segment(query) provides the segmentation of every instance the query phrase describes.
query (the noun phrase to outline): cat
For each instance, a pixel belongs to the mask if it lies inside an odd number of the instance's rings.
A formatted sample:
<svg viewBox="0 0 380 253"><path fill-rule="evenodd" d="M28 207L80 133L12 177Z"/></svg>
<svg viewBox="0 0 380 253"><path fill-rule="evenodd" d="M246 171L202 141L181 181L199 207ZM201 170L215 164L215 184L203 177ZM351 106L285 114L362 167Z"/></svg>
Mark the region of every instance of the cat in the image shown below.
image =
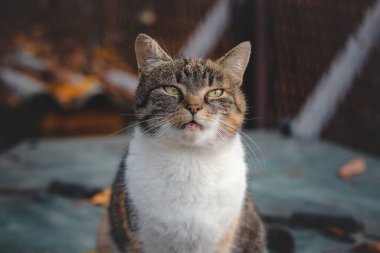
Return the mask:
<svg viewBox="0 0 380 253"><path fill-rule="evenodd" d="M136 39L135 46L140 81L135 94L135 113L139 123L135 128L127 151L113 184L110 205L98 231L97 248L99 253L259 253L266 253L265 230L247 190L247 168L243 146L239 132L242 128L246 106L245 98L241 88L244 72L247 66L251 51L250 42L244 42L238 45L216 61L194 58L181 57L173 59L149 36L140 33Z"/></svg>

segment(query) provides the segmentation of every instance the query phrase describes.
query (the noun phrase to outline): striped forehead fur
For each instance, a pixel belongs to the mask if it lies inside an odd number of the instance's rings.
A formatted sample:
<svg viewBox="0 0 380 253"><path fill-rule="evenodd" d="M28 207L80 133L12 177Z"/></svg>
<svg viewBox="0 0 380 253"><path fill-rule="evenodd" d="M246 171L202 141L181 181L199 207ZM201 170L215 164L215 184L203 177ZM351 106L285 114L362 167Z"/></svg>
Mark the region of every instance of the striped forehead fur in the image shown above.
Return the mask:
<svg viewBox="0 0 380 253"><path fill-rule="evenodd" d="M210 86L214 85L220 87L224 87L224 82L230 84L229 86L234 87L239 86L239 83L224 72L222 67L215 62L209 59L200 59L188 57L181 57L170 61L164 61L147 70L143 71L140 76L140 84L136 93L136 103L137 107L143 106L146 102L148 93L153 89L157 88L164 85L174 85L180 83L184 84L189 91L194 92L205 86Z"/></svg>

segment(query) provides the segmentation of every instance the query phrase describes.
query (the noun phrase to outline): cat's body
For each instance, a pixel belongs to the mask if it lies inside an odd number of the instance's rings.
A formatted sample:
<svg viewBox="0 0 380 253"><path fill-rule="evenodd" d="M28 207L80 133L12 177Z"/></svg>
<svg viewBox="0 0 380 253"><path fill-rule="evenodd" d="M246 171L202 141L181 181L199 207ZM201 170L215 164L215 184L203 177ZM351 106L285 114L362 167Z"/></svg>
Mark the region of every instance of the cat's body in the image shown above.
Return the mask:
<svg viewBox="0 0 380 253"><path fill-rule="evenodd" d="M246 185L245 180L246 170L244 162L244 155L238 135L229 145L218 150L211 150L205 153L190 149L186 152L175 147L167 147L155 144L149 144L149 140L143 136L141 132L137 130L131 143L127 160L128 168L126 172L126 185L136 209L140 226L138 239L144 242L144 248L149 252L175 252L192 252L196 253L215 252L215 247L224 236L229 227L239 220L241 207L245 196Z"/></svg>
<svg viewBox="0 0 380 253"><path fill-rule="evenodd" d="M263 227L254 209L252 200L247 196L246 181L247 169L244 159L244 152L239 133L245 110L244 97L239 88L244 71L249 58L250 44L241 45L217 62L184 58L173 60L162 51L154 41L145 35L140 35L136 41L136 52L141 74L140 84L136 94L136 112L141 123L136 128L120 170L114 183L111 204L98 235L98 248L101 253L111 252L178 253L259 253L266 252ZM231 71L222 71L229 66Z"/></svg>

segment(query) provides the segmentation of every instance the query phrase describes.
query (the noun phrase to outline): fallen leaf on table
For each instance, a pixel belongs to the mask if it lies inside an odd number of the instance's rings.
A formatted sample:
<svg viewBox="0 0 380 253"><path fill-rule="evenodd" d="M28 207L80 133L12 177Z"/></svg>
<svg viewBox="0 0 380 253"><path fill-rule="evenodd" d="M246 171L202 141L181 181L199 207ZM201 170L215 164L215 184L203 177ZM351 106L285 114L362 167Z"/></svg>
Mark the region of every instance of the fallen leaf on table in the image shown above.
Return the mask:
<svg viewBox="0 0 380 253"><path fill-rule="evenodd" d="M91 203L95 205L108 206L109 206L111 195L111 189L109 188L105 188L104 190L93 196L90 200Z"/></svg>
<svg viewBox="0 0 380 253"><path fill-rule="evenodd" d="M364 173L366 170L366 161L365 159L361 157L356 157L358 158L353 159L347 163L342 166L339 170L339 177L344 180L349 180L355 176L357 176Z"/></svg>
<svg viewBox="0 0 380 253"><path fill-rule="evenodd" d="M368 242L360 243L356 245L352 248L352 252L363 253L380 253L380 242L376 241L372 242Z"/></svg>
<svg viewBox="0 0 380 253"><path fill-rule="evenodd" d="M332 236L336 238L338 238L342 240L346 240L350 242L352 241L350 232L347 231L343 229L336 227L329 227L323 230L327 235Z"/></svg>
<svg viewBox="0 0 380 253"><path fill-rule="evenodd" d="M370 241L368 242L363 242L357 243L351 246L347 246L332 248L328 249L323 251L323 253L341 253L345 252L362 253L380 253L380 242L378 241Z"/></svg>

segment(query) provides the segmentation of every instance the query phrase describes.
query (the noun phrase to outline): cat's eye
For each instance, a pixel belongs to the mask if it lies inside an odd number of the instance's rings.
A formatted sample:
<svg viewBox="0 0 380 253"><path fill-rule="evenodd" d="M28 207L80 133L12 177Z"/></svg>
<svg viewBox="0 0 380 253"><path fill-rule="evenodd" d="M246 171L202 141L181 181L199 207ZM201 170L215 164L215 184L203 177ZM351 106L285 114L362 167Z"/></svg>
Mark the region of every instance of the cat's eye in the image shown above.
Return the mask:
<svg viewBox="0 0 380 253"><path fill-rule="evenodd" d="M180 90L177 87L168 85L169 86L163 86L164 91L170 95L176 96L180 94Z"/></svg>
<svg viewBox="0 0 380 253"><path fill-rule="evenodd" d="M223 95L224 91L221 89L216 89L209 91L207 94L208 97L211 98L217 98Z"/></svg>

